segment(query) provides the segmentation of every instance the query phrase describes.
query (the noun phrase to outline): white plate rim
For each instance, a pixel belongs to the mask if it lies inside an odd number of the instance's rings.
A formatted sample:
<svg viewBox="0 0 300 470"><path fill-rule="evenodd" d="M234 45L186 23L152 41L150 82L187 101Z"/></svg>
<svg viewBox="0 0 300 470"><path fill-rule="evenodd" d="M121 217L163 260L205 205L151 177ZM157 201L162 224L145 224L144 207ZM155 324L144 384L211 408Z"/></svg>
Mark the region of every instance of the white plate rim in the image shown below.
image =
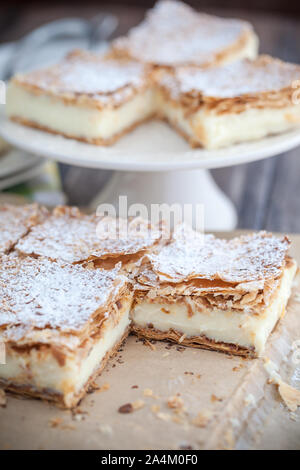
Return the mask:
<svg viewBox="0 0 300 470"><path fill-rule="evenodd" d="M209 169L231 166L258 160L284 153L300 145L300 130L296 129L279 135L272 136L256 141L237 145L215 151L209 151L201 149L190 149L186 143L186 149L178 152L156 151L155 160L151 160L151 145L145 145L144 157L149 155L149 159L139 159L142 151L139 151L138 159L133 159L134 151L129 148L122 149L122 144L117 147L99 147L48 133L9 121L0 111L0 135L12 145L29 153L42 157L81 167L126 171L154 171L187 170L196 168ZM169 160L163 160L167 154ZM174 155L174 161L169 159ZM128 138L135 138L134 134ZM145 126L142 132L145 132Z"/></svg>

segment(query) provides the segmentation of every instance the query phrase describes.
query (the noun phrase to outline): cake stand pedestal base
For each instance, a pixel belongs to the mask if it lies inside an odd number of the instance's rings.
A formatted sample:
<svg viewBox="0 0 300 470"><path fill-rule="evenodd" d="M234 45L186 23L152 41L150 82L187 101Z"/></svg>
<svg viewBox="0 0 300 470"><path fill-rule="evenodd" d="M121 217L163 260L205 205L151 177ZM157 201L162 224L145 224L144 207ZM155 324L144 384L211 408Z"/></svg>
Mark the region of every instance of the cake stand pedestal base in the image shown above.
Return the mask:
<svg viewBox="0 0 300 470"><path fill-rule="evenodd" d="M199 228L198 214L202 212L204 219L204 231L225 231L233 230L237 223L237 214L233 204L226 195L222 192L213 179L209 171L204 169L194 169L185 171L155 172L136 172L116 171L101 193L93 201L91 206L94 210L101 204L111 204L115 207L116 213L123 216L131 213L123 214L124 210L120 210L120 196L126 196L127 209L136 209L141 203L145 208L140 215L147 215L146 210L150 219L154 204L159 205L166 204L170 206L177 203L182 207L190 205L184 213L184 221L195 227L196 223Z"/></svg>

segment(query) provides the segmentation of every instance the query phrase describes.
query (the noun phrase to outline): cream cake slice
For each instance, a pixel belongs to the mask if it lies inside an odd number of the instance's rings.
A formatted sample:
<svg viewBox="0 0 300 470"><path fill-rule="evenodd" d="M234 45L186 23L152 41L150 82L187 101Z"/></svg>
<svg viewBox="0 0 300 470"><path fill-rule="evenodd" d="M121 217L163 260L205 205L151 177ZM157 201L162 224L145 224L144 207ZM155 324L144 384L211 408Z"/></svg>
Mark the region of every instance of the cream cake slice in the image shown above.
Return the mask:
<svg viewBox="0 0 300 470"><path fill-rule="evenodd" d="M296 95L297 91L295 87L299 83L300 73L300 65L286 63L268 56L261 56L255 60L244 60L220 67L203 70L195 67L179 67L175 71L159 73L158 79L160 90L158 99L161 116L165 119L176 129L194 146L202 146L209 149L213 149L262 138L272 134L278 134L300 126L300 103Z"/></svg>
<svg viewBox="0 0 300 470"><path fill-rule="evenodd" d="M163 0L156 3L153 9L148 12L144 21L136 27L130 30L127 36L115 39L112 44L112 55L118 57L128 57L154 66L172 68L184 65L196 65L204 68L214 65L219 65L243 58L256 58L258 49L258 39L251 25L245 21L234 19L225 19L197 12L188 5L178 1Z"/></svg>
<svg viewBox="0 0 300 470"><path fill-rule="evenodd" d="M6 112L9 118L26 125L56 134L86 142L99 145L108 145L114 142L122 135L132 129L139 123L148 119L154 114L154 103L149 68L139 63L128 60L105 59L102 55L95 55L91 53L82 51L73 51L60 63L45 69L35 71L14 77L8 85L7 94Z"/></svg>
<svg viewBox="0 0 300 470"><path fill-rule="evenodd" d="M102 370L111 356L116 352L128 333L130 320L129 315L133 295L128 291L127 280L120 272L120 267L116 266L113 270L87 269L81 266L52 262L46 259L21 258L12 254L2 257L0 265L1 280L0 287L1 308L0 319L0 341L5 344L6 354L5 364L0 364L0 387L21 394L55 401L68 408L74 407L86 393L90 384Z"/></svg>
<svg viewBox="0 0 300 470"><path fill-rule="evenodd" d="M61 261L73 264L82 263L92 263L97 267L112 267L120 261L127 271L134 269L137 262L161 242L164 232L162 228L151 225L148 221L139 217L128 219L83 214L77 207L57 206L45 221L32 229L29 234L20 240L16 245L16 249L20 254L38 257L46 257L55 261Z"/></svg>
<svg viewBox="0 0 300 470"><path fill-rule="evenodd" d="M48 211L44 208L39 207L37 204L32 204L25 206L16 206L8 204L0 205L0 256L7 253L12 250L19 240L23 237L36 225L44 221L48 214Z"/></svg>
<svg viewBox="0 0 300 470"><path fill-rule="evenodd" d="M148 260L141 266L135 289L135 299L131 314L133 331L142 337L173 341L183 345L221 351L243 356L255 357L262 354L267 340L278 321L284 314L291 291L292 282L297 269L295 261L288 256L289 241L286 237L276 238L270 234L262 232L229 240L218 239L211 235L201 235L181 225L176 230L170 243L165 246L157 253L147 256Z"/></svg>

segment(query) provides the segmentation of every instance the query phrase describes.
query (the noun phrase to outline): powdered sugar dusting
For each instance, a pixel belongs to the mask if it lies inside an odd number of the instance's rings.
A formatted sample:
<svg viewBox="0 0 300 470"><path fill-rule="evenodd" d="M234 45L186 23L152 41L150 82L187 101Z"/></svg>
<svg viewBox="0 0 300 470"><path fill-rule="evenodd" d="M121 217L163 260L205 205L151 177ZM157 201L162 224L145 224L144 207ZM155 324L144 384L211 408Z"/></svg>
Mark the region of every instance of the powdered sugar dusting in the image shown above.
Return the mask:
<svg viewBox="0 0 300 470"><path fill-rule="evenodd" d="M244 95L261 93L266 92L279 91L285 88L290 87L295 80L300 79L300 66L283 62L267 56L263 56L252 61L246 59L221 67L202 70L189 67L184 67L180 68L175 71L175 76L165 75L161 80L162 85L169 89L173 97L177 97L182 94L199 94L206 97L223 98L231 98Z"/></svg>
<svg viewBox="0 0 300 470"><path fill-rule="evenodd" d="M85 95L104 103L113 98L116 100L122 99L130 92L146 83L146 76L145 67L137 62L109 60L103 58L84 51L76 51L71 54L62 62L46 69L34 71L22 76L18 76L18 81L58 95Z"/></svg>
<svg viewBox="0 0 300 470"><path fill-rule="evenodd" d="M141 83L141 76L142 68L140 64L134 63L130 63L122 66L118 63L111 61L101 63L74 63L72 68L67 64L62 68L61 85L63 89L64 86L67 91L78 93L82 92L88 94L96 94L101 93L105 94L113 92L128 85L137 86ZM64 68L67 69L64 74Z"/></svg>
<svg viewBox="0 0 300 470"><path fill-rule="evenodd" d="M1 306L0 325L10 327L8 328L19 326L26 331L27 328L60 328L63 332L80 330L90 320L97 309L105 307L106 303L117 296L120 290L126 283L126 278L120 275L120 266L110 271L86 269L80 266L64 265L44 259L35 260L28 257L22 260L15 256L10 255L3 258L0 267L1 272L0 279L0 290Z"/></svg>
<svg viewBox="0 0 300 470"><path fill-rule="evenodd" d="M39 208L36 204L25 206L4 205L0 207L0 254L7 253L18 241L22 237L27 233L29 229L43 218L45 211Z"/></svg>
<svg viewBox="0 0 300 470"><path fill-rule="evenodd" d="M235 43L243 33L251 30L251 25L241 20L223 19L203 14L196 13L192 8L185 4L177 1L164 0L157 3L153 9L149 11L145 20L138 26L130 31L127 37L118 39L114 43L116 49L126 49L132 57L147 62L168 65L173 65L194 63L201 64L212 61L217 54Z"/></svg>
<svg viewBox="0 0 300 470"><path fill-rule="evenodd" d="M184 237L176 237L176 232L172 242L166 246L157 254L148 255L153 269L161 281L180 282L191 278L208 279L220 279L227 282L236 283L271 279L280 276L285 261L285 257L290 243L286 237L280 239L264 232L240 237L230 240L218 239L211 235L199 236L192 232L184 231Z"/></svg>
<svg viewBox="0 0 300 470"><path fill-rule="evenodd" d="M85 215L75 208L62 207L56 209L50 217L42 224L36 227L23 239L17 244L16 249L22 253L32 255L44 256L54 260L61 260L66 262L73 263L95 258L99 259L121 255L135 254L153 246L161 236L161 231L157 229L151 229L148 222L139 218L128 221L124 219L101 218L94 215Z"/></svg>

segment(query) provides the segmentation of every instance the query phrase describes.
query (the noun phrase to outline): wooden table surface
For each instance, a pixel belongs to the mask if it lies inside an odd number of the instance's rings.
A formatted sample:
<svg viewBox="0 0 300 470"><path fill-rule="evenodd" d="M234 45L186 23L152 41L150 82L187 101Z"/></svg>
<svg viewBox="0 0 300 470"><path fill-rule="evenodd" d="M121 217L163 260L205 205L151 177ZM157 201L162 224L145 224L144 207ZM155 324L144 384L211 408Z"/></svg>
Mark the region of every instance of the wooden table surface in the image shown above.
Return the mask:
<svg viewBox="0 0 300 470"><path fill-rule="evenodd" d="M279 156L257 162L228 168L213 170L212 174L219 185L235 204L239 215L239 228L260 229L288 232L300 232L300 148ZM251 21L260 37L261 43L261 52L274 55L284 60L300 63L300 19L243 11L208 10L209 13L219 14L223 16L236 16ZM79 16L89 18L101 11L95 6L66 5L52 6L10 7L6 2L6 6L0 6L0 42L15 40L37 26L53 19L71 16ZM93 198L107 179L110 172L84 169L65 165L61 165L64 187L69 199L69 204L86 205ZM116 35L123 34L131 27L139 22L145 13L141 8L118 7L103 8L116 14L120 22Z"/></svg>

